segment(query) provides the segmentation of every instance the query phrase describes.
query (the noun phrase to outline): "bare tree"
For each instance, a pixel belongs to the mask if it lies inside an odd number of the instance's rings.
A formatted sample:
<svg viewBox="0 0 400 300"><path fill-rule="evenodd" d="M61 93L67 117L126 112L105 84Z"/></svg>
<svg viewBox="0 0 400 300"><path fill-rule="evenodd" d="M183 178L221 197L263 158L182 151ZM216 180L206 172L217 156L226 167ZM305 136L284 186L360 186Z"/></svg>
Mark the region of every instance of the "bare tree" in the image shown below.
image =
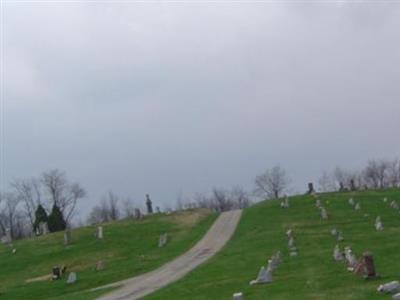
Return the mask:
<svg viewBox="0 0 400 300"><path fill-rule="evenodd" d="M119 197L111 191L107 195L102 197L101 203L93 208L88 218L88 223L92 224L108 222L110 221L119 219L120 215L120 211L118 205Z"/></svg>
<svg viewBox="0 0 400 300"><path fill-rule="evenodd" d="M214 187L212 190L212 198L211 202L215 204L215 208L219 211L226 211L232 209L232 207L233 205L231 200L229 199L229 195L227 191L222 189L216 188Z"/></svg>
<svg viewBox="0 0 400 300"><path fill-rule="evenodd" d="M35 212L37 208L41 203L41 193L39 181L33 178L31 179L19 179L12 181L11 185L20 201L24 202L24 208L26 216L29 220L32 230L34 225L35 219Z"/></svg>
<svg viewBox="0 0 400 300"><path fill-rule="evenodd" d="M388 164L386 161L382 160L371 160L369 161L368 161L367 165L363 173L364 175L365 180L368 185L374 188L383 188L387 185L386 180L387 180Z"/></svg>
<svg viewBox="0 0 400 300"><path fill-rule="evenodd" d="M10 230L11 237L14 238L16 237L16 230L17 216L18 218L17 212L17 208L20 202L19 201L18 197L12 193L6 193L0 196L2 200L3 201L0 201L1 206L0 207L0 226L4 234L7 228Z"/></svg>
<svg viewBox="0 0 400 300"><path fill-rule="evenodd" d="M255 193L260 196L263 196L269 198L279 198L284 191L287 190L290 183L290 179L287 175L285 170L278 165L271 169L267 169L263 174L258 175L255 179Z"/></svg>
<svg viewBox="0 0 400 300"><path fill-rule="evenodd" d="M123 212L125 217L127 218L131 218L135 216L135 205L132 199L128 197L124 200L122 206L123 204Z"/></svg>
<svg viewBox="0 0 400 300"><path fill-rule="evenodd" d="M337 188L334 177L333 175L328 173L329 172L324 171L320 178L319 177L318 183L321 191L324 192L328 192L335 191Z"/></svg>
<svg viewBox="0 0 400 300"><path fill-rule="evenodd" d="M388 163L388 184L392 187L399 187L400 185L400 160L397 158L390 161Z"/></svg>
<svg viewBox="0 0 400 300"><path fill-rule="evenodd" d="M86 191L77 183L70 184L66 176L65 172L57 169L52 169L42 174L41 181L44 187L48 194L53 205L57 205L60 209L64 217L67 224L69 224L72 217L75 211L76 205L78 200L86 196Z"/></svg>
<svg viewBox="0 0 400 300"><path fill-rule="evenodd" d="M119 197L111 191L108 194L108 204L109 216L110 220L116 220L119 218L120 214L119 208L118 207Z"/></svg>
<svg viewBox="0 0 400 300"><path fill-rule="evenodd" d="M234 187L233 187L230 193L231 200L233 203L234 208L242 209L247 207L250 206L251 202L248 194L242 187L238 186Z"/></svg>

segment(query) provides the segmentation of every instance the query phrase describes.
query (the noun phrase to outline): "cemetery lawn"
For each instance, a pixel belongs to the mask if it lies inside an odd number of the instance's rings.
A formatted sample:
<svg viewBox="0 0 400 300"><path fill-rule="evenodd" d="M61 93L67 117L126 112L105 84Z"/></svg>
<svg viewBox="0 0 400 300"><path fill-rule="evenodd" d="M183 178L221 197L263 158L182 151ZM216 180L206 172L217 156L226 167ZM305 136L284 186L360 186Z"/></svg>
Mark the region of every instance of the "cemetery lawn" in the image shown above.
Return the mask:
<svg viewBox="0 0 400 300"><path fill-rule="evenodd" d="M234 292L243 292L245 300L266 299L357 299L361 300L376 299L391 299L391 296L378 294L376 289L379 284L400 279L400 212L389 207L390 200L396 200L400 205L400 189L387 190L321 194L319 198L329 214L329 220L320 220L319 210L315 206L315 199L311 196L299 196L290 198L290 209L282 209L277 200L261 202L245 210L239 225L233 237L221 252L179 281L144 298L146 300L185 299L213 300L231 299ZM334 227L343 232L344 241L339 243L340 247L351 246L355 255L359 258L365 250L373 253L377 271L381 277L375 280L366 280L347 271L344 263L334 261L332 257L333 249L337 242L329 231ZM282 254L282 263L274 273L272 283L260 285L249 286L249 281L255 279L260 268L279 249ZM292 227L299 253L299 257L288 257L286 230ZM384 227L384 231L378 232L374 228L375 219L380 214ZM347 202L350 197L361 204L361 211L355 211ZM388 197L388 203L383 202L384 197Z"/></svg>
<svg viewBox="0 0 400 300"><path fill-rule="evenodd" d="M72 243L67 246L63 246L63 232L51 234L31 239L15 241L14 246L17 250L16 254L12 254L8 246L0 245L0 300L31 299L55 299L59 300L70 299L78 300L91 299L110 290L88 292L88 289L132 277L153 270L188 250L204 235L218 215L201 209L169 214L156 214L140 220L129 219L103 224L104 240L98 240L94 237L96 226L80 228L72 231ZM77 272L78 279L76 283L67 285L65 274L62 280L52 282L49 279L34 281L39 278L50 274L53 266L67 265L67 271ZM159 235L168 232L168 241L164 248L158 248ZM103 260L106 268L101 271L95 271L96 262Z"/></svg>

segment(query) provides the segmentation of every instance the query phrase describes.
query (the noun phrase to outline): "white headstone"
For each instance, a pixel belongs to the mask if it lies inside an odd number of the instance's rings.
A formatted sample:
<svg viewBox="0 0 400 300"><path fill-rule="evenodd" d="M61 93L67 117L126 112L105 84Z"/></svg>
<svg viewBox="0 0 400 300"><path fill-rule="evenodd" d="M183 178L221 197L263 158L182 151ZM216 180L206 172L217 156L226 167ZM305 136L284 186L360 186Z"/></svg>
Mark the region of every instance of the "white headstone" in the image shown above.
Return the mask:
<svg viewBox="0 0 400 300"><path fill-rule="evenodd" d="M321 218L324 220L328 219L328 215L326 209L323 207L321 207L320 210Z"/></svg>
<svg viewBox="0 0 400 300"><path fill-rule="evenodd" d="M295 242L293 237L291 236L288 241L288 247L291 248L295 246Z"/></svg>
<svg viewBox="0 0 400 300"><path fill-rule="evenodd" d="M388 293L392 294L400 291L400 285L399 281L393 281L388 283L380 285L377 289L378 292L384 293Z"/></svg>
<svg viewBox="0 0 400 300"><path fill-rule="evenodd" d="M321 203L320 199L317 199L315 204L317 208L320 208L321 207Z"/></svg>
<svg viewBox="0 0 400 300"><path fill-rule="evenodd" d="M377 222L376 224L375 222L375 227L377 231L382 231L384 228L382 222Z"/></svg>
<svg viewBox="0 0 400 300"><path fill-rule="evenodd" d="M353 198L350 198L348 201L348 202L351 206L355 206L353 205L355 204Z"/></svg>
<svg viewBox="0 0 400 300"><path fill-rule="evenodd" d="M165 234L161 234L159 238L158 248L159 246L160 248L166 245L168 237L167 233L163 233Z"/></svg>
<svg viewBox="0 0 400 300"><path fill-rule="evenodd" d="M396 201L393 200L390 204L390 207L396 210L400 209L399 208L399 206Z"/></svg>
<svg viewBox="0 0 400 300"><path fill-rule="evenodd" d="M70 231L66 230L64 233L64 244L65 246L69 245L70 241Z"/></svg>
<svg viewBox="0 0 400 300"><path fill-rule="evenodd" d="M40 233L43 235L47 235L49 232L48 223L46 222L40 222L39 225Z"/></svg>
<svg viewBox="0 0 400 300"><path fill-rule="evenodd" d="M398 293L392 296L392 300L400 300L400 293Z"/></svg>
<svg viewBox="0 0 400 300"><path fill-rule="evenodd" d="M103 228L102 226L98 226L97 229L97 238L99 239L103 239Z"/></svg>
<svg viewBox="0 0 400 300"><path fill-rule="evenodd" d="M383 229L383 223L381 221L381 217L379 216L378 215L375 221L375 227L377 231L382 231Z"/></svg>
<svg viewBox="0 0 400 300"><path fill-rule="evenodd" d="M243 293L239 292L241 293L234 293L233 296L233 300L244 300L243 295Z"/></svg>
<svg viewBox="0 0 400 300"><path fill-rule="evenodd" d="M349 270L352 271L357 264L357 260L355 256L352 252L352 249L350 247L346 247L345 250L345 257L347 265L349 266Z"/></svg>
<svg viewBox="0 0 400 300"><path fill-rule="evenodd" d="M331 235L333 236L337 236L338 232L336 228L332 228L334 229L331 229Z"/></svg>
<svg viewBox="0 0 400 300"><path fill-rule="evenodd" d="M77 278L77 276L75 272L71 272L71 274L70 272L67 280L67 284L71 284L76 282Z"/></svg>
<svg viewBox="0 0 400 300"><path fill-rule="evenodd" d="M252 280L250 283L250 285L258 284L263 283L267 283L272 282L272 271L267 269L263 266L262 266L260 270L256 279L257 280Z"/></svg>
<svg viewBox="0 0 400 300"><path fill-rule="evenodd" d="M334 249L333 256L333 257L335 261L343 261L344 257L343 258L343 254L340 250L339 245L336 245Z"/></svg>
<svg viewBox="0 0 400 300"><path fill-rule="evenodd" d="M355 210L360 210L361 208L360 204L359 203L358 201L354 207Z"/></svg>

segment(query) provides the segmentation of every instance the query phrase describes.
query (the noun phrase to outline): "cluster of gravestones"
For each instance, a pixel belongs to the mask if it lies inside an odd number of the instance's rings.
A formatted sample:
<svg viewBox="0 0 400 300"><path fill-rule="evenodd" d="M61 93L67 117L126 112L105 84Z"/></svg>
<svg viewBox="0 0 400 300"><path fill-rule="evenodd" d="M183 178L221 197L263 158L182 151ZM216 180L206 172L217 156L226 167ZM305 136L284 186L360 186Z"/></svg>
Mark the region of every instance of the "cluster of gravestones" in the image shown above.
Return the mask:
<svg viewBox="0 0 400 300"><path fill-rule="evenodd" d="M255 280L250 281L250 285L269 283L272 282L272 277L273 273L279 266L281 262L281 254L279 250L278 252L269 259L266 266L261 266L261 267L257 276ZM238 292L233 294L233 300L244 300L242 292Z"/></svg>

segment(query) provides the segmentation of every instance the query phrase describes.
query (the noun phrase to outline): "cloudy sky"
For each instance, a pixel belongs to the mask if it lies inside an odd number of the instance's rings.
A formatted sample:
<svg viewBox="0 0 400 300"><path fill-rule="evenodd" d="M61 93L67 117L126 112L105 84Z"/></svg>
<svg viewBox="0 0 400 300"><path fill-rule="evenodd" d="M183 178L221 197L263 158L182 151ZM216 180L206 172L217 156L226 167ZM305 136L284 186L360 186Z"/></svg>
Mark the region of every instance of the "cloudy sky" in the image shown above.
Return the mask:
<svg viewBox="0 0 400 300"><path fill-rule="evenodd" d="M178 194L209 191L212 186L223 187L238 185L251 189L254 176L279 162L292 177L294 190L304 191L307 182L316 181L321 172L339 165L349 168L359 168L370 158L391 158L400 155L400 2L376 1L351 2L273 1L245 3L240 1L177 2L89 1L2 1L2 68L1 131L1 186L4 191L12 178L36 176L46 169L57 168L65 170L71 180L78 181L88 190L88 197L79 205L82 216L96 203L101 195L111 189L120 195L129 196L139 203L144 202L144 194L149 193L156 204L174 203Z"/></svg>

